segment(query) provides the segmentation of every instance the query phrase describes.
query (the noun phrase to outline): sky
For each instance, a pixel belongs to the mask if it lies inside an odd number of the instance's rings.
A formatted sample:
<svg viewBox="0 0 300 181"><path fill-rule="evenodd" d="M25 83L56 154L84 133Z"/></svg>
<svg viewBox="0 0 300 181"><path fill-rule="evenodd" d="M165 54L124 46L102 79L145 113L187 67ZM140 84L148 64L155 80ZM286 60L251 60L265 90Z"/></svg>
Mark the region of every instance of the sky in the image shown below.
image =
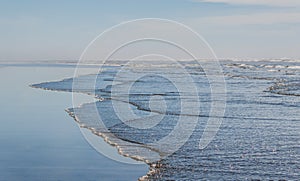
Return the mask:
<svg viewBox="0 0 300 181"><path fill-rule="evenodd" d="M67 0L28 0L24 1L10 0L0 0L0 61L55 60L78 60L85 47L98 35L105 30L119 23L139 18L160 18L173 20L185 24L203 36L213 49L219 58L251 59L272 58L285 58L300 59L300 0L294 0L127 0L91 1Z"/></svg>

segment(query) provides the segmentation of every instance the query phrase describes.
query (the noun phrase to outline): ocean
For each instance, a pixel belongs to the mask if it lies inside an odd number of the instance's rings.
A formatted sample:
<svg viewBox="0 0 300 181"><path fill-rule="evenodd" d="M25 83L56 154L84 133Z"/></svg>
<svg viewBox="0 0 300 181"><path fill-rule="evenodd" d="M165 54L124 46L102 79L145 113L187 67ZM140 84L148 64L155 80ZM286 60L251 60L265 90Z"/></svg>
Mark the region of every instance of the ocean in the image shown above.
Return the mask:
<svg viewBox="0 0 300 181"><path fill-rule="evenodd" d="M83 129L88 130L116 148L121 155L145 162L149 165L149 171L140 180L255 180L295 180L300 179L300 62L295 60L276 60L240 61L222 60L220 64L224 82L217 82L213 87L213 81L223 79L214 79L215 74L210 74L196 61L182 61L177 65L161 62L152 66L148 64L133 64L129 66L125 64L104 65L94 73L72 77L63 77L59 81L41 82L30 86L50 90L86 94L96 98L95 102L85 102L81 105L68 108L67 112ZM205 144L201 146L201 138ZM72 100L76 100L75 93Z"/></svg>

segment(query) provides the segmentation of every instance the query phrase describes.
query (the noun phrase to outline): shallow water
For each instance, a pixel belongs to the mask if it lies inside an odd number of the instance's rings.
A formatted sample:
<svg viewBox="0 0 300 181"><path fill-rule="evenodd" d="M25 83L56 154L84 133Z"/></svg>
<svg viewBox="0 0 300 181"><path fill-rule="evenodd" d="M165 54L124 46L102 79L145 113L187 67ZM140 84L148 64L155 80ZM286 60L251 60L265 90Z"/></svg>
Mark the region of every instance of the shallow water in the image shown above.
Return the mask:
<svg viewBox="0 0 300 181"><path fill-rule="evenodd" d="M212 96L209 87L209 82L202 69L193 62L182 63L185 69L191 76L199 92L195 95L188 91L180 92L177 86L185 86L187 82L181 80L182 74L173 66L149 67L134 67L127 69L125 73L120 77L116 74L121 70L122 66L108 66L97 75L87 75L72 79L65 79L61 81L37 84L32 86L45 89L80 92L92 95L102 100L95 103L89 103L77 108L70 108L69 111L81 125L92 130L97 134L118 145L121 154L126 155L146 161L151 166L151 171L142 179L151 180L195 180L199 179L218 180L229 180L276 179L297 180L300 176L300 95L300 62L294 61L263 61L251 62L221 61L226 83L227 90L226 99L227 99L225 113L221 127L211 143L205 149L199 150L199 142L209 117ZM197 117L197 124L189 126L180 135L184 136L186 131L190 133L189 138L182 147L172 154L167 153L176 141L169 144L156 144L162 139L169 135L175 128L181 116L185 119L185 124L192 124L191 118ZM133 117L126 111L116 110L114 103L121 107L129 107L138 117ZM129 92L125 89L132 80L140 75L146 75L141 77L132 84ZM189 103L188 112L182 112L182 100ZM175 138L179 143L182 139L177 134ZM201 104L200 108L194 106L198 100ZM169 81L166 77L170 78L174 81ZM119 118L125 116L126 120ZM117 81L113 81L117 76Z"/></svg>
<svg viewBox="0 0 300 181"><path fill-rule="evenodd" d="M26 66L21 65L9 66L7 65L0 69L0 79L1 87L0 104L1 108L0 131L0 180L99 180L99 178L106 180L136 180L146 172L148 168L146 164L140 165L132 165L117 162L97 153L86 141L82 136L77 125L73 120L63 109L72 106L72 98L69 93L46 91L31 88L27 85L37 82L52 80L58 80L62 77L72 76L74 71L71 67L65 67L55 66L51 67L39 66L27 64ZM82 95L81 101L86 101L88 96L83 94ZM104 147L110 147L107 143Z"/></svg>

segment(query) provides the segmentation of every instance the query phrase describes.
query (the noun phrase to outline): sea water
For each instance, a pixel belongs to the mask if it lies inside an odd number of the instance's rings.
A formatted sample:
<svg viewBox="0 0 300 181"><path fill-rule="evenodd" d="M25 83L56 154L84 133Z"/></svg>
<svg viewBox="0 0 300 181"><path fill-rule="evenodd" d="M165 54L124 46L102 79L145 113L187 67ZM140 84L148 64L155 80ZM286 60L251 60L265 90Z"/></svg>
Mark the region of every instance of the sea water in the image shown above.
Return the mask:
<svg viewBox="0 0 300 181"><path fill-rule="evenodd" d="M72 76L74 71L72 67L57 65L47 66L28 63L11 65L3 64L0 68L0 76L1 88L0 103L1 107L0 112L1 116L0 139L0 180L76 180L80 181L85 180L135 180L144 175L148 168L146 164L138 165L128 164L117 162L98 154L86 141L82 136L77 125L73 120L63 109L72 106L72 97L69 93L46 91L30 88L29 84L50 80L59 80L63 77ZM90 101L94 98L83 94L78 98L82 101ZM115 153L108 149L112 153L122 157L114 149ZM111 146L107 145L102 145L105 150Z"/></svg>
<svg viewBox="0 0 300 181"><path fill-rule="evenodd" d="M221 95L226 97L226 106L225 113L221 118L217 115L210 115L212 104L212 93L209 80L201 65L194 61L181 62L181 66L190 76L198 91L196 95L186 89L182 92L178 87L187 86L187 82L182 81L182 72L178 71L178 67L170 65L152 66L134 66L124 69L122 65L106 66L96 74L90 74L72 78L67 78L60 81L49 82L31 85L34 87L53 90L84 93L96 97L98 101L71 108L66 111L83 127L89 129L93 133L102 137L113 146L117 146L119 153L148 163L151 170L140 179L149 180L197 180L201 179L214 180L248 180L259 179L266 180L275 179L296 180L300 178L300 66L300 62L291 60L237 61L221 61L221 64L226 85L226 92ZM199 150L199 141L204 131L208 120L212 116L218 117L222 123L216 135L207 147ZM196 117L197 119L196 125L184 127L190 129L181 129L182 133L176 135L171 143L157 144L172 132L181 118L188 124ZM183 106L182 101L189 102L188 114L182 114ZM178 149L174 152L170 149L176 141L185 140L184 144L178 143ZM179 137L187 134L184 133L190 133L187 140ZM196 106L195 102L200 102L200 107ZM136 117L128 113L132 111ZM124 72L119 75L120 70Z"/></svg>

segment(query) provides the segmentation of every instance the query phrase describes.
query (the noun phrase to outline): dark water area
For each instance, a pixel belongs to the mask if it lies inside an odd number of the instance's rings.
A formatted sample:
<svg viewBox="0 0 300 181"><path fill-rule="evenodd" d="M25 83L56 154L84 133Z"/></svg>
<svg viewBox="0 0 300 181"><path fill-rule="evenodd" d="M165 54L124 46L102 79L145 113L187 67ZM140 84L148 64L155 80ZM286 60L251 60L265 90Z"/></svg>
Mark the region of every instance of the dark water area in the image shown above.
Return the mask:
<svg viewBox="0 0 300 181"><path fill-rule="evenodd" d="M91 130L94 134L99 135L118 146L120 154L144 161L150 165L150 170L146 176L140 179L149 180L253 180L257 179L264 180L296 180L300 178L300 68L299 61L221 61L226 85L226 102L225 116L210 115L210 110L212 106L212 94L209 81L202 67L192 62L181 63L183 67L190 75L198 91L196 96L190 91L180 91L179 87L187 85L176 67L169 66L155 67L133 67L123 70L121 66L107 66L106 69L95 75L86 75L74 78L68 78L61 81L41 83L31 86L44 89L83 93L97 97L99 101L68 109L69 113L74 116L79 124ZM213 116L222 119L222 123L216 135L207 147L199 150L199 142L209 118ZM191 124L195 116L197 120L195 125L188 126L181 130L182 132L173 137L175 141L162 144L156 144L172 133L180 119L185 120L185 124ZM186 141L175 152L170 153L173 145L182 140ZM127 111L115 110L116 107L129 107L137 117L132 116ZM183 101L188 102L188 114L183 113ZM191 133L187 140L180 138L187 132ZM140 77L133 84L129 84L135 77ZM201 103L200 107L194 106L196 101ZM125 72L122 76L117 75L121 70ZM119 115L129 118L124 121ZM199 113L195 114L195 109L199 109ZM130 91L125 88L131 86ZM101 117L101 124L98 122Z"/></svg>

